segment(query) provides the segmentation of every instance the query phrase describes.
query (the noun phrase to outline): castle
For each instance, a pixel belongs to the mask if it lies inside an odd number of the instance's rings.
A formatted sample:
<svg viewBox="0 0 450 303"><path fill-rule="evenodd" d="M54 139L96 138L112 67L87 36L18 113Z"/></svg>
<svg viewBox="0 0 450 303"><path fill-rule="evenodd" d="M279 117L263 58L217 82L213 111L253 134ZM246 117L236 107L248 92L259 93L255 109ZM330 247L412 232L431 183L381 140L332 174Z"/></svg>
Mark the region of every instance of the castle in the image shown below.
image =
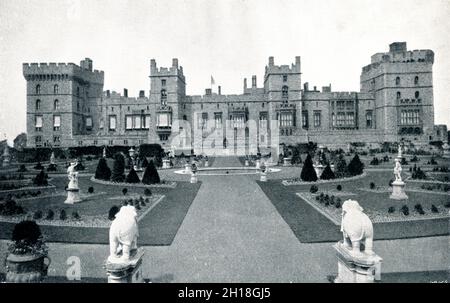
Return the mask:
<svg viewBox="0 0 450 303"><path fill-rule="evenodd" d="M158 143L166 150L211 154L253 154L285 145L313 142L332 148L345 147L353 143L376 147L386 142L408 141L417 146L428 145L430 141L447 141L446 126L434 126L432 68L435 54L430 50L408 50L405 42L390 43L389 52L373 54L371 63L362 68L360 79L360 92L333 92L330 85L319 90L302 82L300 57L295 57L295 62L290 65L276 65L273 57L269 57L265 70L263 87L257 87L257 77L252 75L251 87L244 78L242 95L222 95L220 85L216 94L209 87L203 95L186 95L186 80L182 66L174 58L171 67L158 67L154 58L150 62L150 89L148 97L143 89L137 98L129 97L127 89L121 94L103 90L104 71L93 70L93 62L88 58L81 61L79 66L72 63L23 63L23 74L27 82L27 119L28 147L109 146L113 145L136 146L146 143Z"/></svg>

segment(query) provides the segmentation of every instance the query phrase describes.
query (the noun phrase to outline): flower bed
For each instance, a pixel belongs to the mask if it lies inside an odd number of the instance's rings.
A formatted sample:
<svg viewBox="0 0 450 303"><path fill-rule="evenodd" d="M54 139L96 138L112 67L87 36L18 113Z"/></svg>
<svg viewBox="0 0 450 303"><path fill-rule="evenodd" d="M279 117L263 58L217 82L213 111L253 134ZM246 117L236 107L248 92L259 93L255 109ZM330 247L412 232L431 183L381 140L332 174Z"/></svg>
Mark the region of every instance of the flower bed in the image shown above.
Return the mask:
<svg viewBox="0 0 450 303"><path fill-rule="evenodd" d="M92 182L105 185L109 185L127 187L137 187L148 188L152 187L161 188L175 188L177 184L175 181L162 181L162 183L154 184L133 183L120 182L116 182L101 180L97 179L92 176L90 179Z"/></svg>
<svg viewBox="0 0 450 303"><path fill-rule="evenodd" d="M327 180L318 180L313 182L309 182L303 181L299 178L287 180L282 180L282 184L285 186L302 185L321 184L337 182L342 182L351 181L363 178L367 176L366 172L362 173L362 174L355 176L343 178L339 178Z"/></svg>

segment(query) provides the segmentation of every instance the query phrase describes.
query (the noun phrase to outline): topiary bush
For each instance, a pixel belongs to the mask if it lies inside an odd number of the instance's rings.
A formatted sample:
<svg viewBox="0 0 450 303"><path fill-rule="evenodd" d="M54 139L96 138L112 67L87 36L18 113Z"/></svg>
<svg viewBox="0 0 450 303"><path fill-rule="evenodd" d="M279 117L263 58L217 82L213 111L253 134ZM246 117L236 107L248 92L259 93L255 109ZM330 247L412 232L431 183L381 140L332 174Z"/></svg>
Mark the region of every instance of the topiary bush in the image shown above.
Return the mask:
<svg viewBox="0 0 450 303"><path fill-rule="evenodd" d="M88 193L90 194L94 193L94 187L90 186L88 189Z"/></svg>
<svg viewBox="0 0 450 303"><path fill-rule="evenodd" d="M338 197L336 198L335 207L339 209L339 207L340 209L342 205L342 201L341 198Z"/></svg>
<svg viewBox="0 0 450 303"><path fill-rule="evenodd" d="M63 208L60 212L59 217L60 220L65 220L67 219L67 215L65 210Z"/></svg>
<svg viewBox="0 0 450 303"><path fill-rule="evenodd" d="M119 211L120 210L118 206L115 205L111 207L108 213L108 219L112 221L113 220L115 219L115 216Z"/></svg>
<svg viewBox="0 0 450 303"><path fill-rule="evenodd" d="M124 182L125 178L124 172L125 166L125 161L124 156L120 153L116 153L111 176L111 181L114 182Z"/></svg>
<svg viewBox="0 0 450 303"><path fill-rule="evenodd" d="M336 188L338 191L342 191L342 185L338 184Z"/></svg>
<svg viewBox="0 0 450 303"><path fill-rule="evenodd" d="M33 219L36 220L38 220L42 218L43 216L43 214L41 210L37 210L33 215Z"/></svg>
<svg viewBox="0 0 450 303"><path fill-rule="evenodd" d="M44 169L43 164L42 166L41 162L38 162L34 167L34 169L39 170L40 170Z"/></svg>
<svg viewBox="0 0 450 303"><path fill-rule="evenodd" d="M144 157L142 161L141 166L142 168L146 168L147 167L149 163L146 157Z"/></svg>
<svg viewBox="0 0 450 303"><path fill-rule="evenodd" d="M425 213L421 204L416 204L414 207L416 211L417 212L422 215L425 214Z"/></svg>
<svg viewBox="0 0 450 303"><path fill-rule="evenodd" d="M434 213L439 213L439 211L437 207L433 204L431 207L431 211Z"/></svg>
<svg viewBox="0 0 450 303"><path fill-rule="evenodd" d="M409 207L407 205L403 205L400 210L405 216L408 216L409 214Z"/></svg>
<svg viewBox="0 0 450 303"><path fill-rule="evenodd" d="M47 171L57 171L57 165L55 164L49 164L48 168L47 166Z"/></svg>
<svg viewBox="0 0 450 303"><path fill-rule="evenodd" d="M71 215L74 220L77 220L81 219L80 215L79 214L77 211L73 211Z"/></svg>
<svg viewBox="0 0 450 303"><path fill-rule="evenodd" d="M314 182L318 180L317 175L314 169L312 159L310 154L308 154L304 162L300 177L301 177L302 180L308 182Z"/></svg>
<svg viewBox="0 0 450 303"><path fill-rule="evenodd" d="M316 193L318 190L318 186L316 185L312 185L310 188L310 192L312 193Z"/></svg>
<svg viewBox="0 0 450 303"><path fill-rule="evenodd" d="M43 168L35 177L33 180L33 184L37 186L47 186L48 184L48 175L44 172Z"/></svg>
<svg viewBox="0 0 450 303"><path fill-rule="evenodd" d="M27 172L28 171L25 166L24 164L21 164L18 170L18 172Z"/></svg>
<svg viewBox="0 0 450 303"><path fill-rule="evenodd" d="M12 234L12 239L13 243L8 246L9 253L24 255L25 254L31 254L35 255L39 254L46 255L48 251L48 249L44 242L41 231L39 227L35 221L25 220L15 225Z"/></svg>
<svg viewBox="0 0 450 303"><path fill-rule="evenodd" d="M47 211L46 218L44 219L49 220L53 220L54 218L54 211L50 209Z"/></svg>
<svg viewBox="0 0 450 303"><path fill-rule="evenodd" d="M150 161L148 165L145 170L142 180L142 183L145 184L157 184L161 182L160 179L159 175L153 162L154 161Z"/></svg>
<svg viewBox="0 0 450 303"><path fill-rule="evenodd" d="M395 212L395 208L396 207L392 206L388 208L388 213L394 213Z"/></svg>
<svg viewBox="0 0 450 303"><path fill-rule="evenodd" d="M370 185L370 189L374 190L376 187L375 183L373 182L371 182Z"/></svg>
<svg viewBox="0 0 450 303"><path fill-rule="evenodd" d="M152 191L148 188L147 187L144 191L144 195L147 196L151 196L152 195Z"/></svg>
<svg viewBox="0 0 450 303"><path fill-rule="evenodd" d="M320 179L324 180L328 180L335 179L335 174L332 170L329 163L328 163L325 168L320 177Z"/></svg>
<svg viewBox="0 0 450 303"><path fill-rule="evenodd" d="M122 190L122 194L125 195L127 194L128 190L127 188L123 188Z"/></svg>
<svg viewBox="0 0 450 303"><path fill-rule="evenodd" d="M107 162L105 158L100 158L100 159L97 166L95 174L95 178L101 180L109 181L111 177L111 171L107 164Z"/></svg>
<svg viewBox="0 0 450 303"><path fill-rule="evenodd" d="M140 183L140 180L136 172L132 166L126 178L125 182L130 183Z"/></svg>
<svg viewBox="0 0 450 303"><path fill-rule="evenodd" d="M359 175L363 173L364 165L361 161L357 153L355 155L348 165L348 172L350 176L354 176Z"/></svg>
<svg viewBox="0 0 450 303"><path fill-rule="evenodd" d="M335 168L335 173L336 177L341 178L345 177L348 175L348 171L347 164L345 158L346 157L342 154L340 154L337 161Z"/></svg>

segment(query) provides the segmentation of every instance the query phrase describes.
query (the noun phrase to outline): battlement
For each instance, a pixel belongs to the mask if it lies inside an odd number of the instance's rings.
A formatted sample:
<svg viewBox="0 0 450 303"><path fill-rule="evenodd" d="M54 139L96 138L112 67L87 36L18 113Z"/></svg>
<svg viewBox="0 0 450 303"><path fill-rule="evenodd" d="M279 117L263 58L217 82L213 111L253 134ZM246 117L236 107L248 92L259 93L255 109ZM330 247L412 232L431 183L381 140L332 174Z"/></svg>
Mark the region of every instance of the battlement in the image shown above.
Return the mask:
<svg viewBox="0 0 450 303"><path fill-rule="evenodd" d="M173 57L172 62L172 66L170 67L162 67L158 68L155 59L151 59L150 62L150 77L172 76L177 76L183 79L184 82L185 78L183 72L183 67L178 65L178 59Z"/></svg>
<svg viewBox="0 0 450 303"><path fill-rule="evenodd" d="M73 78L77 78L85 81L102 84L104 80L104 72L99 70L92 70L92 59L87 58L81 61L81 67L73 63L57 63L53 62L47 63L23 63L23 75L28 80L37 80L41 81L50 80L54 80L56 76L60 75L62 79Z"/></svg>
<svg viewBox="0 0 450 303"><path fill-rule="evenodd" d="M265 70L265 77L266 77L270 74L283 74L296 73L300 73L301 69L300 56L296 56L295 59L295 63L292 63L291 66L287 65L275 65L274 62L274 57L270 56L268 61L268 65L266 65Z"/></svg>

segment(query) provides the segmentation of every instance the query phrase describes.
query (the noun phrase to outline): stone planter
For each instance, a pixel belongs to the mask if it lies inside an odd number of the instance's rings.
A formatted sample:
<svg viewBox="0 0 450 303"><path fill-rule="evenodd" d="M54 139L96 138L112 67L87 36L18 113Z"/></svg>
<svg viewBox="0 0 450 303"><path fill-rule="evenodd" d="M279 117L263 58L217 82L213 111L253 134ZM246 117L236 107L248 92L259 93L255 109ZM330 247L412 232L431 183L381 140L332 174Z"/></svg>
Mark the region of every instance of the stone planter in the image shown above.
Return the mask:
<svg viewBox="0 0 450 303"><path fill-rule="evenodd" d="M169 169L170 167L170 160L166 159L163 159L162 162L163 162L162 165L163 163L162 168L165 169Z"/></svg>
<svg viewBox="0 0 450 303"><path fill-rule="evenodd" d="M259 169L261 164L261 162L258 158L255 163L256 170L257 169Z"/></svg>
<svg viewBox="0 0 450 303"><path fill-rule="evenodd" d="M5 261L6 275L6 282L13 283L32 283L41 282L47 275L48 268L51 262L50 258L45 255L23 255L9 254ZM44 262L47 258L48 263Z"/></svg>
<svg viewBox="0 0 450 303"><path fill-rule="evenodd" d="M245 162L245 166L249 166L249 160L246 159Z"/></svg>
<svg viewBox="0 0 450 303"><path fill-rule="evenodd" d="M283 166L291 166L292 162L291 164L292 158L286 157L287 158L283 158Z"/></svg>

